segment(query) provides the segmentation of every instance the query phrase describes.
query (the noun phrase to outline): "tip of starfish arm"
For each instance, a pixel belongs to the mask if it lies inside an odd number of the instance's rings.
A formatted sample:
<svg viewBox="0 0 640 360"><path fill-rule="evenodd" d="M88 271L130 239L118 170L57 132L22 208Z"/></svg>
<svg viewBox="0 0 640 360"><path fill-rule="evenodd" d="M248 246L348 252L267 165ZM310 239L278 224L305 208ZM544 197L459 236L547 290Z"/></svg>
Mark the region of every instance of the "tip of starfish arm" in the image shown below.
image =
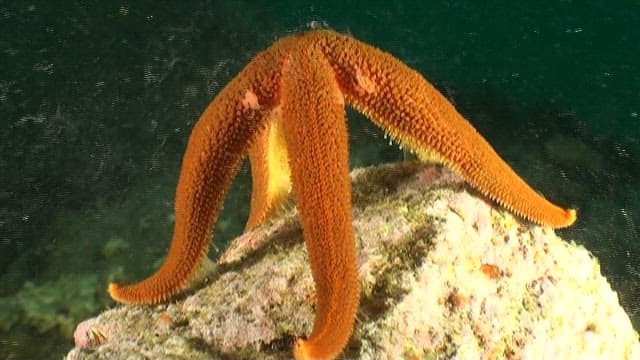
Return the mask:
<svg viewBox="0 0 640 360"><path fill-rule="evenodd" d="M306 341L302 339L297 339L293 347L294 358L297 360L306 360L311 359L309 355L307 350Z"/></svg>
<svg viewBox="0 0 640 360"><path fill-rule="evenodd" d="M122 302L122 300L119 293L120 287L120 285L115 283L109 283L108 288L108 292L109 294L112 298L113 299L117 301Z"/></svg>
<svg viewBox="0 0 640 360"><path fill-rule="evenodd" d="M108 291L112 299L120 303L129 305L134 304L151 304L163 301L165 297L159 296L143 297L137 292L132 290L131 285L123 285L115 283L110 283L108 287Z"/></svg>
<svg viewBox="0 0 640 360"><path fill-rule="evenodd" d="M561 226L562 227L566 227L571 225L576 221L577 217L577 213L576 209L568 209L566 210L565 211L565 215L566 221L565 225Z"/></svg>
<svg viewBox="0 0 640 360"><path fill-rule="evenodd" d="M136 289L136 285L123 285L115 283L110 283L108 287L108 291L112 299L120 303L129 305L136 304L155 304L169 299L171 296L167 294L160 294L140 292L140 290Z"/></svg>
<svg viewBox="0 0 640 360"><path fill-rule="evenodd" d="M570 226L576 221L577 217L577 213L576 209L558 209L560 210L553 219L546 223L542 222L541 224L547 225L551 227L556 229L565 228Z"/></svg>

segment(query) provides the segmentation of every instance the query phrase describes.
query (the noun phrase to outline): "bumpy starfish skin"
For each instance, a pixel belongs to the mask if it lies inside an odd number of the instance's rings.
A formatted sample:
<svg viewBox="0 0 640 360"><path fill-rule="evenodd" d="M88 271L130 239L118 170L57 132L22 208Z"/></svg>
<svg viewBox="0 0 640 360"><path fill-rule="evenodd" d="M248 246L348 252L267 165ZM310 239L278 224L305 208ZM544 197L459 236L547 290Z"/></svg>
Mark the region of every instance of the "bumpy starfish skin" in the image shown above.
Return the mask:
<svg viewBox="0 0 640 360"><path fill-rule="evenodd" d="M296 200L316 288L316 316L312 332L307 340L297 340L293 353L297 359L333 358L342 351L351 334L359 300L359 287L354 239L352 230L347 133L344 110L346 102L369 117L400 143L423 159L436 158L460 173L471 185L510 210L534 222L555 227L570 226L576 219L575 211L557 207L532 190L495 152L491 147L442 95L419 74L390 55L347 36L324 30L286 37L259 54L209 105L194 128L184 157L176 197L176 221L173 239L167 260L155 274L139 283L131 285L110 284L109 291L113 298L124 303L154 303L166 300L182 291L194 277L206 256L210 239L210 233L229 185L243 157L249 155L254 183L247 230L260 225L285 201L292 185Z"/></svg>
<svg viewBox="0 0 640 360"><path fill-rule="evenodd" d="M212 226L216 219L224 197L253 137L266 127L263 123L269 117L275 104L280 80L280 74L283 58L279 52L262 52L233 80L229 83L209 105L193 129L183 158L181 172L176 191L175 210L175 224L173 238L167 258L159 270L150 277L138 283L124 286L116 284L109 284L109 293L115 300L125 303L157 303L171 298L186 287L201 265L208 251Z"/></svg>
<svg viewBox="0 0 640 360"><path fill-rule="evenodd" d="M316 315L313 329L308 341L298 340L293 352L298 359L317 359L332 358L342 350L351 334L359 300L359 285L352 225L348 155L348 141L343 98L329 63L318 48L302 48L291 55L284 68L282 83L283 123L287 145L292 155L290 160L294 190L317 292Z"/></svg>

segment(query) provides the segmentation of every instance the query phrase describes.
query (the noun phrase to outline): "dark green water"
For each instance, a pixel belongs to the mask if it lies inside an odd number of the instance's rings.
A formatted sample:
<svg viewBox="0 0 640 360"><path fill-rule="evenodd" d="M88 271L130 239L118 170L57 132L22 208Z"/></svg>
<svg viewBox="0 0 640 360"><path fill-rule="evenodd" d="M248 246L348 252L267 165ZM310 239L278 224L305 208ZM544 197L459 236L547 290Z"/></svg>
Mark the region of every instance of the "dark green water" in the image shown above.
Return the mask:
<svg viewBox="0 0 640 360"><path fill-rule="evenodd" d="M381 2L340 0L323 2L255 1L125 2L103 1L0 1L0 286L0 309L13 315L0 317L0 358L58 358L72 346L66 321L71 324L109 305L104 286L109 279L132 280L146 276L165 253L170 239L173 193L182 153L191 128L212 97L259 51L281 36L320 24L357 37L390 52L421 73L441 90L530 184L557 203L579 208L579 223L559 235L585 245L597 256L629 315L640 329L640 236L640 68L640 4L632 2L588 1L411 1ZM403 157L371 124L350 111L352 166L397 160ZM242 229L250 190L246 167L237 181L216 230L215 243L219 249ZM82 295L69 296L68 283L82 287Z"/></svg>

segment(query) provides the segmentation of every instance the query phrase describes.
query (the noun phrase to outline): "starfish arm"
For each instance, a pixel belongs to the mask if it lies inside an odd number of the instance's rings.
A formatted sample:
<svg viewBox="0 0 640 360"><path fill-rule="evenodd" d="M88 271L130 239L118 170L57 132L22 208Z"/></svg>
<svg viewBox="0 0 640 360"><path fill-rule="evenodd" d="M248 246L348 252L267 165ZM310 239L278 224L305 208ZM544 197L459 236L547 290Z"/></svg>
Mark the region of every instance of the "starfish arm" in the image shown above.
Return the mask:
<svg viewBox="0 0 640 360"><path fill-rule="evenodd" d="M252 184L252 192L250 212L248 220L244 230L250 230L259 225L279 210L288 197L291 187L290 172L285 142L282 127L280 123L281 117L281 107L275 107L272 112L266 128L259 133L248 152L251 166Z"/></svg>
<svg viewBox="0 0 640 360"><path fill-rule="evenodd" d="M244 70L225 87L206 109L193 129L186 149L176 192L175 209L175 224L173 237L167 258L157 272L141 282L129 285L109 284L109 292L112 298L123 303L157 303L168 299L182 291L193 280L207 255L210 242L210 234L224 197L243 157L247 152L250 142L273 106L276 86L279 77L280 57L272 52L262 52Z"/></svg>
<svg viewBox="0 0 640 360"><path fill-rule="evenodd" d="M347 102L359 111L365 114L404 146L417 153L420 158L437 158L460 174L474 187L510 210L534 222L556 227L567 227L576 220L575 210L561 208L551 203L532 189L505 163L488 143L462 115L422 76L389 54L352 38L331 32L316 33L323 46L324 52L333 66L338 82Z"/></svg>
<svg viewBox="0 0 640 360"><path fill-rule="evenodd" d="M293 348L296 359L319 359L332 358L342 351L351 334L359 300L359 286L352 225L351 200L351 188L348 172L348 141L343 99L329 64L319 52L305 48L293 54L284 64L282 87L283 125L288 152L292 155L290 161L294 193L299 211L300 219L316 287L316 315L312 332L307 340L298 340Z"/></svg>

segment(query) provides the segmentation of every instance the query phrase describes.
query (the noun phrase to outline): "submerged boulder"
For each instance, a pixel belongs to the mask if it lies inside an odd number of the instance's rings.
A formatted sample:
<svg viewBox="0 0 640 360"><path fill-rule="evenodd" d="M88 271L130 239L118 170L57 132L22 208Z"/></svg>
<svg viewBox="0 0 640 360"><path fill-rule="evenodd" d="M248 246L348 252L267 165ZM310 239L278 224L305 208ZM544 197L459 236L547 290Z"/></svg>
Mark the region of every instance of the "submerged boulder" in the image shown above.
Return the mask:
<svg viewBox="0 0 640 360"><path fill-rule="evenodd" d="M640 343L627 315L619 304L617 296L601 273L597 260L583 247L561 239L551 229L527 223L482 197L446 168L416 163L401 163L352 171L353 226L356 242L362 291L360 306L353 335L341 358L368 359L488 359L582 359L587 358L640 359ZM287 359L292 357L291 346L295 336L309 335L314 319L314 285L295 208L291 207L267 224L237 238L214 265L200 288L169 303L155 306L118 306L78 325L75 335L76 347L67 355L67 359L135 359L152 358L175 359Z"/></svg>

